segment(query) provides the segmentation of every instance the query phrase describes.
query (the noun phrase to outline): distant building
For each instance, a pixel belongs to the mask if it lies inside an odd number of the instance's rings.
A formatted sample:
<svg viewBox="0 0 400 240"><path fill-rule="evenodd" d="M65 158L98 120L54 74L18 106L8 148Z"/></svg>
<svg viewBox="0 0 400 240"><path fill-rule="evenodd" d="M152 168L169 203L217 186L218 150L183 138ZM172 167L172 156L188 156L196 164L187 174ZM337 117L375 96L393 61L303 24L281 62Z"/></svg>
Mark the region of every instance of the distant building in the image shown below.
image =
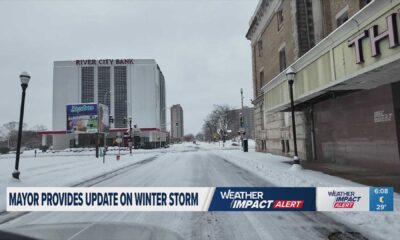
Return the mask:
<svg viewBox="0 0 400 240"><path fill-rule="evenodd" d="M114 121L110 126L110 133L107 140L112 145L117 135L126 135L129 131L129 118L132 117L132 127L136 136L140 136L141 146L146 148L155 147L166 142L166 109L165 82L164 77L156 61L151 59L101 59L95 60L55 61L53 73L53 131L41 132L42 135L53 135L53 149L60 149L74 147L93 146L95 142L94 134L66 134L66 105L70 104L91 103L100 103L108 106Z"/></svg>
<svg viewBox="0 0 400 240"><path fill-rule="evenodd" d="M173 141L180 140L180 142L183 138L184 134L184 127L183 110L180 104L176 104L171 107L171 140Z"/></svg>
<svg viewBox="0 0 400 240"><path fill-rule="evenodd" d="M242 111L242 109L238 109L232 110L228 112L228 127L227 125L228 130L232 130L230 136L238 136L238 132L240 131L240 115L242 112L243 118L243 125L245 133L245 138L250 139L254 139L254 108L246 107L244 107Z"/></svg>

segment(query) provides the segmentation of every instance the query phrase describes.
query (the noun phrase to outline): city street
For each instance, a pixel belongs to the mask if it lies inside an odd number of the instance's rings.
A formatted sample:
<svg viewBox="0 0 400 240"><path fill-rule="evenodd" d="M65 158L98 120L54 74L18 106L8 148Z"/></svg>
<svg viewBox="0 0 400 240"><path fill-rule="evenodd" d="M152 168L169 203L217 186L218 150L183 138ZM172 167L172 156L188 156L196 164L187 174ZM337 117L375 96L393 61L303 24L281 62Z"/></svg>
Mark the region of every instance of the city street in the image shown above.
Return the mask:
<svg viewBox="0 0 400 240"><path fill-rule="evenodd" d="M155 232L163 229L177 233L183 239L325 239L329 237L333 239L347 239L342 238L344 234L351 239L364 239L363 235L370 238L366 233L360 233L348 225L322 213L312 212L259 212L255 213L245 212L232 212L228 213L218 212L189 212L79 212L73 213L51 212L38 212L23 215L1 225L1 229L21 232L20 226L27 225L33 225L69 223L94 223L143 224L143 226L152 227ZM96 182L90 186L103 187L196 187L221 186L232 186L249 187L274 186L276 185L241 167L220 156L230 153L243 154L238 148L223 148L216 145L199 145L187 144L183 146L175 146L166 150L159 150L155 158L150 158L138 163L126 171ZM71 232L64 231L65 237L59 232L55 235L61 239L79 239L78 235L72 238L77 232L83 233L90 230L91 226ZM133 156L125 155L122 161L127 161L127 158L136 158L135 153ZM36 231L34 236L41 237L42 231ZM97 225L91 225L93 229Z"/></svg>
<svg viewBox="0 0 400 240"><path fill-rule="evenodd" d="M78 1L2 0L0 4L1 53L0 122L0 240L221 240L304 240L400 240L400 30L400 0L306 0L302 1L266 0L211 0L205 1L183 0Z"/></svg>

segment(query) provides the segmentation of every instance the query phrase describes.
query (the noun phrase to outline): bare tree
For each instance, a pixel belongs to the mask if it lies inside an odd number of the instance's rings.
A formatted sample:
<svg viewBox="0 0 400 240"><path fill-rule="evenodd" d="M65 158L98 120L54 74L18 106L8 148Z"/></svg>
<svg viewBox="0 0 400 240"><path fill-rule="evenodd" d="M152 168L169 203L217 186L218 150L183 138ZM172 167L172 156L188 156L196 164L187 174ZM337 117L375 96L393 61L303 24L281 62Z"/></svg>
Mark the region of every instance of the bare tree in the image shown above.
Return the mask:
<svg viewBox="0 0 400 240"><path fill-rule="evenodd" d="M233 108L227 105L214 105L214 109L213 110L207 117L204 121L203 128L203 133L207 141L213 141L222 139L226 139L225 138L227 134L227 128L231 123L234 120L230 118L230 114L229 114L232 109Z"/></svg>
<svg viewBox="0 0 400 240"><path fill-rule="evenodd" d="M19 123L14 121L15 122L10 122L3 124L0 128L0 145L9 149L13 149L16 147L17 141ZM22 146L31 148L36 147L40 147L41 143L41 136L36 132L46 130L46 127L43 125L36 125L31 129L27 129L28 126L25 122L23 125L22 138Z"/></svg>

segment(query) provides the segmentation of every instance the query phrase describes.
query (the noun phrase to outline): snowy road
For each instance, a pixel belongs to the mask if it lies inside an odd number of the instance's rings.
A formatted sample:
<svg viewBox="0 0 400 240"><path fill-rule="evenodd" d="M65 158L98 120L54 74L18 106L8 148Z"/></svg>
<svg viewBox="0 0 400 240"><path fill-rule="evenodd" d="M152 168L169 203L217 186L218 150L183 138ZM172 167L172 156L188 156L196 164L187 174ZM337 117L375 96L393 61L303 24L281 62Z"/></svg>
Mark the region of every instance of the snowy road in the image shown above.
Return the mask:
<svg viewBox="0 0 400 240"><path fill-rule="evenodd" d="M285 212L259 212L255 213L245 212L214 212L204 213L194 212L190 213L180 212L99 212L57 213L38 212L27 214L1 225L2 230L29 224L78 223L98 222L113 223L128 223L152 225L175 232L184 239L328 239L329 235L331 239L365 239L356 233L348 236L354 238L342 238L344 235L336 237L335 232L351 232L352 230L321 213ZM178 151L168 151L161 154L156 158L139 165L127 171L98 183L93 186L104 187L188 187L233 186L273 186L272 184L248 171L241 168L218 156L208 149L192 146Z"/></svg>

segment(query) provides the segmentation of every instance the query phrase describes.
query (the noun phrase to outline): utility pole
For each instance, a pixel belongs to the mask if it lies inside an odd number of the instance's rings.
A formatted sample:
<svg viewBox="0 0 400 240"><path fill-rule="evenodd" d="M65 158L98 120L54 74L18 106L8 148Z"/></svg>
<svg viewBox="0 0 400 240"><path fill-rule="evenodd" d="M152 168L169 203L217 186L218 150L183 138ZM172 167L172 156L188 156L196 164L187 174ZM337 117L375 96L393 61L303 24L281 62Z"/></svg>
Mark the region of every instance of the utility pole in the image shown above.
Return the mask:
<svg viewBox="0 0 400 240"><path fill-rule="evenodd" d="M240 131L241 145L243 148L243 140L244 136L243 131L244 131L243 129L244 125L243 122L244 124L243 111L243 98L244 100L243 94L243 90L241 87L240 91L241 95L241 105L240 122Z"/></svg>
<svg viewBox="0 0 400 240"><path fill-rule="evenodd" d="M243 98L244 100L243 94L243 90L241 87L241 108L243 113Z"/></svg>
<svg viewBox="0 0 400 240"><path fill-rule="evenodd" d="M133 143L132 138L132 117L129 117L129 141L130 155L132 155L132 141Z"/></svg>

